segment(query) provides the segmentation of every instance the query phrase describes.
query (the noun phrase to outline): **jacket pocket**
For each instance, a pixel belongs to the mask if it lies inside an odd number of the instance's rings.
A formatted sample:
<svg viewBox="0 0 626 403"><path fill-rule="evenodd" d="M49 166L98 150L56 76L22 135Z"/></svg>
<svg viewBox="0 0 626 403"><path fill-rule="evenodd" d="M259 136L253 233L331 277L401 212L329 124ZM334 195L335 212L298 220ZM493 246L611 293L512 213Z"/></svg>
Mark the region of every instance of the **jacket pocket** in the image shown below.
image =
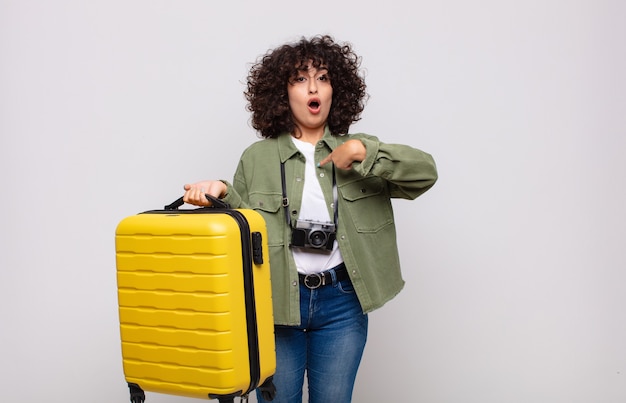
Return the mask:
<svg viewBox="0 0 626 403"><path fill-rule="evenodd" d="M347 209L357 231L365 233L377 232L384 227L393 223L393 213L390 198L384 180L373 176L360 179L340 185L339 188L341 195L346 202Z"/></svg>
<svg viewBox="0 0 626 403"><path fill-rule="evenodd" d="M278 193L268 193L257 192L249 194L249 203L250 207L260 213L263 217L266 223L268 235L268 246L279 246L284 244L283 230L286 223L282 205L282 195Z"/></svg>

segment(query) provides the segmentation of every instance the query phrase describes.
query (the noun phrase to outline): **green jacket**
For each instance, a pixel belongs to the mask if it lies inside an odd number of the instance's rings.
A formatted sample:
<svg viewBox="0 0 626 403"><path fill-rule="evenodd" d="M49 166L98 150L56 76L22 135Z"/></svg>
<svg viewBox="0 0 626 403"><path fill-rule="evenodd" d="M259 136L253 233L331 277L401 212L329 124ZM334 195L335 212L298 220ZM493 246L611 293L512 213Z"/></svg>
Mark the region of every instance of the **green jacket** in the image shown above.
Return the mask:
<svg viewBox="0 0 626 403"><path fill-rule="evenodd" d="M338 146L350 139L360 139L366 147L366 159L359 163L355 162L351 170L336 170L338 194L338 213L337 240L349 274L364 313L377 309L400 292L404 285L400 268L391 198L414 199L432 187L438 178L434 159L427 153L405 145L381 143L376 137L364 134L336 136L330 134L327 127L323 138L316 147L315 158L317 163ZM304 180L305 161L291 140L288 133L273 139L264 139L253 144L243 152L232 184L226 181L228 190L224 200L234 208L251 208L261 213L267 223L275 323L282 325L300 325L298 272L290 249L291 229L287 224L282 201L280 163L285 162L286 183L292 226L298 217ZM332 163L318 168L318 176L327 204L330 217L333 217Z"/></svg>

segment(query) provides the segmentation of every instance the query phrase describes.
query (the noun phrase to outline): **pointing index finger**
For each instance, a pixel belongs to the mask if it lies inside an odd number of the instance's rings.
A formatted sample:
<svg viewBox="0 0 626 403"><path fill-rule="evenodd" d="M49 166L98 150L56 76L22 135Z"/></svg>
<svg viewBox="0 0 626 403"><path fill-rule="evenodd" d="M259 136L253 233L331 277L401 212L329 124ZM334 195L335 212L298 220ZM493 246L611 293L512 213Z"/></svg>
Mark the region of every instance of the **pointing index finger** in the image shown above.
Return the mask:
<svg viewBox="0 0 626 403"><path fill-rule="evenodd" d="M329 154L329 155L318 163L318 167L327 164L328 162L332 162L331 154Z"/></svg>

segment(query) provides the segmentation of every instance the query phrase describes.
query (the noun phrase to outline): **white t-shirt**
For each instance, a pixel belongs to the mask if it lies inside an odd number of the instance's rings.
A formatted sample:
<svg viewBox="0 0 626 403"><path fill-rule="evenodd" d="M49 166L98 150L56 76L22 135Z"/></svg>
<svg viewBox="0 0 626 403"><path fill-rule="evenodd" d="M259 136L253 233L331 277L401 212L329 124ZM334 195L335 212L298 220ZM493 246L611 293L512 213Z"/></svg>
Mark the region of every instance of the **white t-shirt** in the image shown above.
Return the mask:
<svg viewBox="0 0 626 403"><path fill-rule="evenodd" d="M324 196L317 177L317 169L314 158L315 149L315 145L297 139L292 137L293 142L300 152L304 155L306 160L305 175L301 207L299 217L300 220L311 220L326 223L333 223L333 219L330 217ZM291 248L298 271L305 274L318 273L334 267L343 262L343 260L336 239L332 251L322 250L318 251L310 248Z"/></svg>

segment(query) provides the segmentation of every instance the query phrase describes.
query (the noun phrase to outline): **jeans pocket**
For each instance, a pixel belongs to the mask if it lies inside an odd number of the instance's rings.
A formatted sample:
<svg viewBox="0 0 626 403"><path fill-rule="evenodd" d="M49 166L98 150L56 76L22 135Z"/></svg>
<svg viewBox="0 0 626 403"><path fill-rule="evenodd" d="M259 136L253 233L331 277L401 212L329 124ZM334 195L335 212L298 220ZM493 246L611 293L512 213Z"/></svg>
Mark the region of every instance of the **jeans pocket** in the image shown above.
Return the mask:
<svg viewBox="0 0 626 403"><path fill-rule="evenodd" d="M349 279L345 279L345 280L340 281L337 283L337 287L339 291L345 294L351 294L355 293L355 291L353 285Z"/></svg>

